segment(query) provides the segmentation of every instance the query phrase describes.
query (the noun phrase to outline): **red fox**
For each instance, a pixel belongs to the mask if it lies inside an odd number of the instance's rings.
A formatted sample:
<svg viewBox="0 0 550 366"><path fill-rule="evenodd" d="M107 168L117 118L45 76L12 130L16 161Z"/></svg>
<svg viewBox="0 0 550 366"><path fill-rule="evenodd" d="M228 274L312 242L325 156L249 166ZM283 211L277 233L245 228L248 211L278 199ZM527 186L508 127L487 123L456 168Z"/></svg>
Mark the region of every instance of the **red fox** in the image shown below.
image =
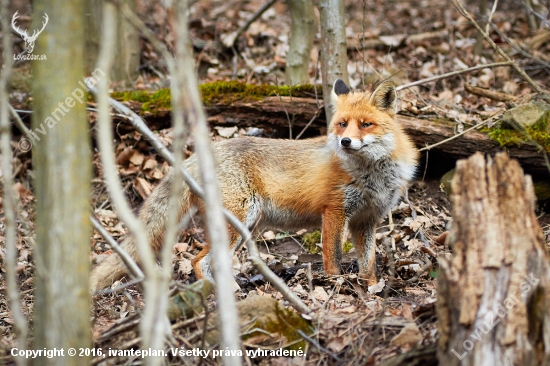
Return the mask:
<svg viewBox="0 0 550 366"><path fill-rule="evenodd" d="M215 144L213 148L218 165L218 175L224 205L251 229L256 225L262 228L269 227L288 230L322 226L322 250L325 273L333 275L340 274L341 249L349 229L356 249L361 276L369 286L377 282L375 259L375 230L378 223L397 203L415 173L418 151L395 119L397 94L393 82L382 82L372 93L352 92L341 79L333 84L332 101L335 111L330 123L327 136L303 140L279 140L250 137L235 138ZM139 217L146 229L153 249L158 252L163 242L172 176L170 173L149 196L139 212ZM117 255L112 255L94 268L91 277L92 290L106 287L126 273L124 265ZM205 247L192 262L196 277L212 279L209 246ZM192 206L202 209L203 203L184 186L181 193L181 216ZM183 163L192 175L198 176L197 158L193 155ZM121 244L137 262L139 258L132 240L128 238ZM240 235L228 225L232 253L241 241Z"/></svg>

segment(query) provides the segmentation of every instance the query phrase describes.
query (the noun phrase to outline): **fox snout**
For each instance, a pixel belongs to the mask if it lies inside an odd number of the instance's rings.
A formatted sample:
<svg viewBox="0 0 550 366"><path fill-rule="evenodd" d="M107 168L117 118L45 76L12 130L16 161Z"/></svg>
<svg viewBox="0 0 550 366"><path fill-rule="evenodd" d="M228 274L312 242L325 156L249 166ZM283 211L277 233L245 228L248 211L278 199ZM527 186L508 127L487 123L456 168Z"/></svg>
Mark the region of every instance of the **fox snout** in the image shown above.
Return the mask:
<svg viewBox="0 0 550 366"><path fill-rule="evenodd" d="M357 138L344 137L340 139L340 145L346 149L351 150L358 150L362 148L365 144L362 140Z"/></svg>

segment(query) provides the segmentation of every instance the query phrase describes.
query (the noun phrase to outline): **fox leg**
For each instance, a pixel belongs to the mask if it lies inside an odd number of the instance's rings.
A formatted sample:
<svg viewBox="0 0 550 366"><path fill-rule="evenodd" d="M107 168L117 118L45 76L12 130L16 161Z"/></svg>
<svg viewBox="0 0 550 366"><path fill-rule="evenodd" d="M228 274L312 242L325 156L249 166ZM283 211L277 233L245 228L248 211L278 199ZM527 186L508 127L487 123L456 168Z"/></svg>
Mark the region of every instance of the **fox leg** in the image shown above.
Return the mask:
<svg viewBox="0 0 550 366"><path fill-rule="evenodd" d="M346 220L345 213L341 208L333 209L327 208L324 213L322 219L322 232L323 260L325 273L332 275L339 275L341 271L342 246L345 240L346 230Z"/></svg>
<svg viewBox="0 0 550 366"><path fill-rule="evenodd" d="M211 265L211 261L212 257L210 252L211 248L210 244L207 244L197 255L192 261L192 265L195 275L197 279L201 279L205 278L210 280L210 281L214 282L214 278L212 272ZM234 228L228 225L228 230L230 246L230 252L231 258L235 251L237 244L241 241L241 237Z"/></svg>
<svg viewBox="0 0 550 366"><path fill-rule="evenodd" d="M354 222L350 224L350 229L357 254L359 267L360 276L366 281L367 285L373 285L377 283L375 253L376 246L375 237L375 220L371 219L367 221Z"/></svg>
<svg viewBox="0 0 550 366"><path fill-rule="evenodd" d="M255 225L261 214L259 201L253 197L252 199L245 201L249 204L244 207L233 207L232 211L237 217L242 222L251 230ZM192 261L192 265L197 279L206 278L213 282L214 280L211 269L211 260L210 245L207 245ZM242 240L241 235L229 224L227 224L230 253L231 258Z"/></svg>

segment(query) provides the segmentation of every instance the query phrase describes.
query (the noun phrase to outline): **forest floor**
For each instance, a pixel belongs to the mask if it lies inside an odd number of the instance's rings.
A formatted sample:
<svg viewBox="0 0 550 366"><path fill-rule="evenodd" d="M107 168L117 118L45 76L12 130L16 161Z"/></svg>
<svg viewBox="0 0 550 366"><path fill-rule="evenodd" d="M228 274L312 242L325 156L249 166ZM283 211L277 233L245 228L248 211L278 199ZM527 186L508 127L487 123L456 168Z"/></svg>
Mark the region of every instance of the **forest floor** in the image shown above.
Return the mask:
<svg viewBox="0 0 550 366"><path fill-rule="evenodd" d="M311 335L299 345L307 351L305 356L292 358L275 356L247 358L247 364L278 365L296 364L381 365L408 351L424 349L426 364L437 364L434 347L438 338L436 312L438 259L453 255L442 234L448 230L452 216L451 201L440 180L454 162L427 158L424 154L415 180L409 190L409 202L400 203L377 229L377 268L381 283L366 289L359 284L354 248L346 248L343 263L345 275L333 277L324 276L316 231L282 232L273 230L257 234L257 242L267 263L314 312ZM394 1L366 0L362 2L346 2L346 26L351 87L357 88L391 77L397 85L484 63L501 61L487 45L479 57L474 55L476 31L447 0L416 0ZM240 37L233 50L223 50L219 43L220 37L236 29L262 5L262 1L213 0L196 2L191 5L190 21L200 82L236 80L257 84L283 84L285 58L288 47L290 20L286 3L277 1ZM511 105L465 92L465 84L494 89L516 97L530 97L534 91L512 68L497 68L476 71L401 91L399 106L403 114L453 120L458 132L492 116L501 114ZM34 262L32 245L35 234L34 219L33 170L31 153L17 149L21 134L14 130L14 164L17 193L21 202L18 212L18 276L24 313L32 320L34 300ZM137 328L125 326L135 320L143 304L140 286L135 285L118 292L94 296L92 312L94 347L118 349L136 348ZM120 175L129 200L136 209L169 170L168 164L154 152L137 131L117 135L116 155ZM530 34L524 6L520 0L499 4L492 21L511 40L546 62L550 62L550 41L536 43L548 30ZM195 226L182 232L173 252L174 280L185 286L196 281L189 264L205 242L202 226ZM91 195L94 214L116 240L126 235L126 229L115 214L106 190L97 151L94 146L94 176ZM239 301L258 296L286 300L258 275L243 249L234 257L233 270L241 289L234 294ZM141 39L141 76L133 83L136 90L154 90L168 86L166 66L150 43ZM158 2L139 0L138 13L159 39L172 49L173 35L166 21L166 13ZM507 41L493 31L493 39L540 85L550 85L550 70L535 60L514 51ZM15 334L5 292L0 291L0 362L12 362L9 352ZM179 347L204 348L201 329L204 316L202 312L186 327L174 326L172 344ZM245 342L248 349L277 349L288 345L291 336L272 334L268 337L252 337ZM95 264L112 253L102 237L93 231L90 261ZM28 108L30 93L22 81L10 94L12 105L19 109ZM212 127L213 142L248 134L253 127L229 129ZM537 210L546 241L550 246L550 216L545 202L539 202ZM171 120L167 118L156 125L156 132L167 147L172 141ZM93 364L140 364L142 359L129 357L95 358ZM319 37L316 38L310 66L311 84L319 80L318 64ZM167 364L200 364L202 359L167 357ZM3 231L0 235L0 273L5 273ZM15 64L19 75L29 75L29 64ZM216 306L215 295L207 298L210 315ZM287 137L287 131L274 131L273 137ZM189 140L186 155L192 154L193 143ZM203 359L204 364L217 364L217 360ZM88 115L92 125L95 121L95 111ZM0 289L6 289L3 275L0 279ZM308 276L307 263L312 263L312 275ZM375 44L361 51L361 44ZM26 114L23 122L31 123Z"/></svg>

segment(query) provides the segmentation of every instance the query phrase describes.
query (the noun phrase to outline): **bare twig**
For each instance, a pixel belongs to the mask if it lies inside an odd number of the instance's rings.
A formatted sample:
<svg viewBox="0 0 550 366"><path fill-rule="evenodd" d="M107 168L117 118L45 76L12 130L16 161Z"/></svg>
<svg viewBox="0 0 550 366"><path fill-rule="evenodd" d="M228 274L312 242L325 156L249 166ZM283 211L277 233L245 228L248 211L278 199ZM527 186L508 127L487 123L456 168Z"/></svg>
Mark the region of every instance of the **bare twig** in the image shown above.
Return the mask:
<svg viewBox="0 0 550 366"><path fill-rule="evenodd" d="M507 61L481 65L477 65L473 67L461 70L453 71L445 74L439 75L409 83L398 86L396 88L397 91L409 88L414 86L423 84L435 81L453 76L478 70L480 69L497 67L508 66L513 66L513 60L509 60Z"/></svg>
<svg viewBox="0 0 550 366"><path fill-rule="evenodd" d="M511 62L511 66L532 86L535 91L539 93L543 93L543 91L538 84L533 81L525 72L525 71L516 64L511 59L491 38L479 25L464 7L460 1L461 0L451 0L455 6L464 17L466 17L483 36L485 39L498 54L506 61Z"/></svg>
<svg viewBox="0 0 550 366"><path fill-rule="evenodd" d="M322 110L323 109L318 108L316 112L312 118L310 120L304 127L301 131L296 137L295 139L298 140L312 123L318 118Z"/></svg>
<svg viewBox="0 0 550 366"><path fill-rule="evenodd" d="M32 139L32 135L31 135L30 131L25 125L15 109L10 105L8 103L8 107L11 114L15 121L15 123L18 128L29 140Z"/></svg>
<svg viewBox="0 0 550 366"><path fill-rule="evenodd" d="M230 48L234 45L236 40L249 28L251 24L255 21L268 9L278 0L268 0L253 16L248 19L246 23L237 30L229 34L222 38L222 43L226 48Z"/></svg>
<svg viewBox="0 0 550 366"><path fill-rule="evenodd" d="M3 175L3 201L6 256L5 261L7 294L9 301L10 311L14 321L15 347L22 349L27 349L27 322L22 312L16 274L16 259L18 255L16 244L16 227L15 210L16 206L13 177L11 141L11 133L9 117L9 100L7 86L13 63L12 55L13 53L11 36L8 23L9 1L1 0L0 13L3 37L4 66L0 78L0 134L1 164ZM26 365L27 361L25 357L17 356L14 359L17 365Z"/></svg>
<svg viewBox="0 0 550 366"><path fill-rule="evenodd" d="M235 228L242 238L241 245L246 244L251 260L256 266L258 270L289 302L293 306L302 313L306 314L311 313L309 309L288 287L283 280L276 276L259 257L258 250L250 232L247 227L228 210L224 208L223 212L228 223ZM109 101L114 108L126 115L133 127L137 130L150 142L152 146L170 165L174 166L174 157L162 143L148 127L140 117L121 103L111 99ZM164 46L151 33L141 21L127 6L121 5L121 9L126 17L139 29L143 32L147 39L156 47L160 47L159 51L165 56L171 57ZM201 199L204 199L204 191L188 171L181 167L184 180L189 186L191 192ZM98 93L95 88L88 86L92 93ZM169 68L175 64L172 59L168 62Z"/></svg>
<svg viewBox="0 0 550 366"><path fill-rule="evenodd" d="M305 334L302 330L298 329L296 329L296 331L303 339L307 341L314 346L314 347L332 357L335 361L339 362L341 359L327 349L323 347L317 342L313 339Z"/></svg>
<svg viewBox="0 0 550 366"><path fill-rule="evenodd" d="M464 83L464 89L468 92L480 96L489 98L498 101L513 101L517 99L515 96L508 94L491 90L473 86L468 83Z"/></svg>
<svg viewBox="0 0 550 366"><path fill-rule="evenodd" d="M500 37L519 53L528 58L533 60L538 63L544 66L550 70L550 63L546 62L543 60L523 50L501 31L494 23L490 22L489 21L488 26L490 25L493 29L499 36Z"/></svg>
<svg viewBox="0 0 550 366"><path fill-rule="evenodd" d="M162 313L158 307L158 299L163 295L158 292L158 275L155 269L154 255L148 241L147 235L142 225L132 212L121 187L117 169L113 153L114 149L112 143L113 139L109 109L108 85L110 72L112 67L116 34L116 7L111 3L105 1L103 9L103 33L98 63L98 68L104 71L105 76L99 80L97 97L98 111L98 122L99 132L97 137L105 181L118 215L128 228L134 239L146 277L144 283L144 290L145 306L143 318L140 324L140 332L142 339L142 348L149 349L155 343L154 339L164 339L164 334L157 334L157 316L166 316L166 310ZM156 356L146 359L147 364L157 364L162 360Z"/></svg>
<svg viewBox="0 0 550 366"><path fill-rule="evenodd" d="M90 215L90 219L93 227L106 241L113 250L113 251L119 255L131 274L137 279L143 279L144 275L141 269L128 253L124 250L102 225L93 215Z"/></svg>
<svg viewBox="0 0 550 366"><path fill-rule="evenodd" d="M496 10L498 4L498 0L495 0L493 4L492 8L487 21L485 32L488 34L489 34L489 27L492 21L492 18Z"/></svg>
<svg viewBox="0 0 550 366"><path fill-rule="evenodd" d="M186 97L181 99L182 106L185 110L188 123L195 139L195 152L197 157L204 193L204 213L208 239L211 248L210 252L219 310L221 349L237 350L241 349L239 330L239 321L233 287L233 277L231 263L231 255L229 249L229 239L223 212L222 197L217 177L214 158L210 143L209 129L198 88L198 84L194 70L194 62L189 42L187 12L187 1L183 0L178 10L179 30L178 35L181 49L178 53L178 67L183 82L182 89ZM224 357L223 364L227 366L232 365L241 366L241 357ZM175 161L176 169L182 164Z"/></svg>
<svg viewBox="0 0 550 366"><path fill-rule="evenodd" d="M455 135L451 137L434 144L427 146L423 148L419 149L419 151L426 151L438 146L439 146L447 142L455 139L475 129L477 129L484 126L489 120L486 120L472 127L467 129L462 132Z"/></svg>

